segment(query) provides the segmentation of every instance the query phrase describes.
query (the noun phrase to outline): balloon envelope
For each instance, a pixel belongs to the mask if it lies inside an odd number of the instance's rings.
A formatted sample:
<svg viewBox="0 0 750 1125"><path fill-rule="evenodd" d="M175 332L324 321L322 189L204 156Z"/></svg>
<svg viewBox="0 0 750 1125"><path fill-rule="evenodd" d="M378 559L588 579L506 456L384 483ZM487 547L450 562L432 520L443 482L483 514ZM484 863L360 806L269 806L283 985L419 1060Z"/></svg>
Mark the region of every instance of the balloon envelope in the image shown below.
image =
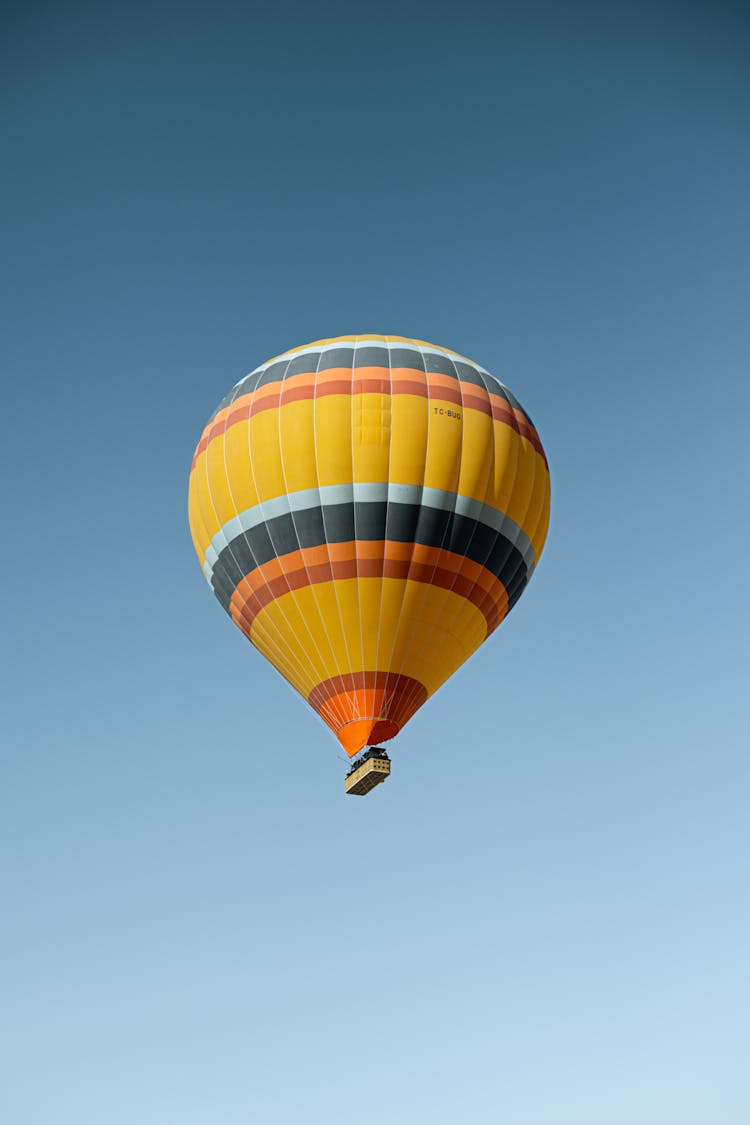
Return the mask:
<svg viewBox="0 0 750 1125"><path fill-rule="evenodd" d="M240 381L221 403L204 430L193 459L189 490L190 527L202 569L218 600L247 637L329 725L351 757L367 744L389 740L498 626L523 592L540 557L549 521L550 479L543 448L533 423L509 390L480 366L452 351L419 341L389 336L349 336L315 342L275 357Z"/></svg>

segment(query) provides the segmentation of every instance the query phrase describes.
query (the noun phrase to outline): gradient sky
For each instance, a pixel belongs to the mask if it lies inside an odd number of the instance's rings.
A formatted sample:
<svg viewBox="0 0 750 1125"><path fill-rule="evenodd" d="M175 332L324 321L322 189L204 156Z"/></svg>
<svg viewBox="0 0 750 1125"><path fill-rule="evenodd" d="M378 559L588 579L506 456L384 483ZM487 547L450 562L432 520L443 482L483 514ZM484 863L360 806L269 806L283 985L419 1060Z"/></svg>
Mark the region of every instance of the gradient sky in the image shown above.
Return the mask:
<svg viewBox="0 0 750 1125"><path fill-rule="evenodd" d="M634 1125L745 1125L750 1119L750 907L747 629L750 191L748 24L741 5L410 3L369 4L6 4L2 19L4 526L2 749L0 753L0 1119L8 1125ZM185 500L190 457L207 417L233 383L272 354L323 336L371 331L425 338L468 354L508 383L537 423L551 463L554 502L547 553L511 619L419 714L395 744L393 778L364 801L344 798L342 756L332 735L239 634L205 586L188 535Z"/></svg>

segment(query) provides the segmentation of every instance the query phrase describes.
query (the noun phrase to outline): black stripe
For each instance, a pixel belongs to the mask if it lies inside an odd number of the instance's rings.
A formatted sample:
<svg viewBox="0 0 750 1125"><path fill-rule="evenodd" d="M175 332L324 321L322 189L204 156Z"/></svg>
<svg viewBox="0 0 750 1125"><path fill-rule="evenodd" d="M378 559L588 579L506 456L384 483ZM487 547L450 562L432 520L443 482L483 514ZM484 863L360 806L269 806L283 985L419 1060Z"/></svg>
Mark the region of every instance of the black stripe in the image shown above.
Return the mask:
<svg viewBox="0 0 750 1125"><path fill-rule="evenodd" d="M268 365L260 376L257 383L257 387L261 387L270 383L277 382L284 379L290 365L290 359L284 359ZM312 364L312 368L306 368L314 371L317 363L318 353L304 357Z"/></svg>
<svg viewBox="0 0 750 1125"><path fill-rule="evenodd" d="M478 386L494 391L493 380L488 381L487 377L480 374L476 368L469 364L462 361L456 360L454 363L455 371L460 381Z"/></svg>
<svg viewBox="0 0 750 1125"><path fill-rule="evenodd" d="M226 610L237 584L255 569L273 559L303 548L319 547L327 543L351 542L355 539L378 541L383 539L445 548L484 566L501 581L507 590L510 604L514 604L528 581L527 568L522 555L507 537L480 521L427 506L379 502L347 502L319 507L276 517L237 536L220 552L213 569L212 584L216 595Z"/></svg>
<svg viewBox="0 0 750 1125"><path fill-rule="evenodd" d="M354 349L351 347L337 347L326 351L321 354L320 361L320 371L323 371L334 368L352 368L353 364Z"/></svg>
<svg viewBox="0 0 750 1125"><path fill-rule="evenodd" d="M416 369L424 371L425 367L424 357L421 352L417 352L410 349L394 347L390 350L391 368L397 368L402 367Z"/></svg>
<svg viewBox="0 0 750 1125"><path fill-rule="evenodd" d="M355 368L366 367L382 367L388 370L391 365L389 361L389 352L387 347L372 346L358 347L354 354Z"/></svg>
<svg viewBox="0 0 750 1125"><path fill-rule="evenodd" d="M426 352L424 355L425 366L428 373L436 373L448 375L456 377L456 369L453 361L449 357L444 355Z"/></svg>
<svg viewBox="0 0 750 1125"><path fill-rule="evenodd" d="M213 422L219 412L229 406L239 397L254 391L257 387L260 376L258 372L247 375L241 380L237 384L221 401L209 419L209 425Z"/></svg>
<svg viewBox="0 0 750 1125"><path fill-rule="evenodd" d="M289 378L295 375L306 373L312 373L316 372L321 353L310 353L293 357L286 367L285 378Z"/></svg>

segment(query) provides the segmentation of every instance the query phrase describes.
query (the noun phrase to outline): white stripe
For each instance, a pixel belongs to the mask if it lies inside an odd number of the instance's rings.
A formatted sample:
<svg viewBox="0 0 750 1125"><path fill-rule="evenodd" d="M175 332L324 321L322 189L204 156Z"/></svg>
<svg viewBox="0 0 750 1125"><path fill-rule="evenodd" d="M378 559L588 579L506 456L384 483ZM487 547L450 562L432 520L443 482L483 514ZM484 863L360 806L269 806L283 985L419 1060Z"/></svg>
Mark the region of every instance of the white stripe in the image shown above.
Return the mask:
<svg viewBox="0 0 750 1125"><path fill-rule="evenodd" d="M379 482L361 482L353 484L330 485L278 496L247 509L230 520L215 534L207 551L203 569L209 583L220 551L236 537L274 518L288 514L330 505L355 502L362 503L384 502L417 505L445 511L455 511L460 515L487 525L510 541L521 554L530 577L535 565L533 548L528 537L510 517L478 500L448 491L414 485Z"/></svg>

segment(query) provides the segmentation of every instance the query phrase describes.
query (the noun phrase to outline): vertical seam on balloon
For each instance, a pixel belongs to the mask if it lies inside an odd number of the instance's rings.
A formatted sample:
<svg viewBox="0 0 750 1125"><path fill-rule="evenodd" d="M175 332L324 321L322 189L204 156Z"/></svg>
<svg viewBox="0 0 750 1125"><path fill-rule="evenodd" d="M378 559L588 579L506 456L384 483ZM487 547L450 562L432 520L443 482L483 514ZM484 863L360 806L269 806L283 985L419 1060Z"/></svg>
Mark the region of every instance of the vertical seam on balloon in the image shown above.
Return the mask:
<svg viewBox="0 0 750 1125"><path fill-rule="evenodd" d="M304 678L305 670L299 663L288 644L284 640L278 628L271 620L265 622L261 620L254 625L258 637L263 639L271 654L276 658L269 661L292 688L292 678ZM236 518L238 514L237 505L227 467L226 454L226 444L228 425L225 421L224 434L224 469L229 496L232 500ZM246 620L244 606L237 609L242 620L247 622L246 636L257 649L251 635L252 623ZM257 559L251 545L249 532L243 531L245 542L256 567ZM239 396L247 379L241 379L235 387L232 402ZM256 382L261 380L262 370L256 373L257 377Z"/></svg>
<svg viewBox="0 0 750 1125"><path fill-rule="evenodd" d="M224 543L224 549L228 551L238 573L242 571L224 530L224 525L219 518L211 486L211 480L209 472L209 460L208 449L206 449L203 466L205 481L206 498L214 514L214 522L221 524L216 534L220 536ZM222 574L214 572L212 579L212 587L216 589L215 583L222 581ZM236 393L234 388L229 397L231 403Z"/></svg>
<svg viewBox="0 0 750 1125"><path fill-rule="evenodd" d="M415 506L417 511L412 537L411 552L406 576L403 580L401 599L395 625L387 669L389 677L401 629L404 606L409 588L409 583L414 563L416 531L424 495L424 482L429 446L430 404L430 385L427 376L426 363L422 349L417 349L421 361L425 378L426 397L424 401L427 418L427 424L424 443L424 456L421 480L418 486L419 490L419 500ZM386 691L383 702L383 715L387 717L396 692L397 675L394 671L391 683L390 691L388 691L388 677L386 681ZM386 537L389 531L386 523Z"/></svg>
<svg viewBox="0 0 750 1125"><path fill-rule="evenodd" d="M302 546L293 506L289 504L289 513L301 560L307 579L307 588L310 592L323 628L326 638L330 647L330 641L322 616L305 558L304 550ZM277 406L277 426L279 450L279 459L284 493L288 496L289 492L284 464L284 448L282 434L282 402L284 383L293 358L290 358L283 376L279 383L279 400ZM327 671L323 655L306 619L300 614L302 618L323 666L321 672ZM296 591L292 590L287 578L287 585L289 590L293 595L295 605L299 608ZM321 676L318 682L329 677Z"/></svg>
<svg viewBox="0 0 750 1125"><path fill-rule="evenodd" d="M465 418L465 407L461 380L459 379L453 360L447 355L448 361L453 365L459 387L459 393L461 397L461 429L458 464L458 474L454 491L453 511L446 523L441 544L435 557L435 561L429 585L431 585L440 563L442 555L445 551L445 543L450 530L454 530L455 520L459 497L459 489L463 459ZM427 646L429 637L428 632L416 657L415 667L417 667ZM416 698L416 689L412 688L411 692L407 695L408 704L409 708ZM448 593L452 592L459 572L456 571ZM411 651L411 644L405 656L409 655ZM457 615L453 615L454 622ZM405 710L408 714L408 706Z"/></svg>
<svg viewBox="0 0 750 1125"><path fill-rule="evenodd" d="M197 498L205 526L209 526L211 522L206 517L206 509L210 508L213 513L213 523L220 522L213 499L208 471L208 449L205 450L202 468L200 472L204 479L204 489L199 488L198 479L199 471L197 461L194 468L196 475ZM216 594L216 582L220 579L213 570L211 578L212 589ZM223 529L223 524L215 534L221 534L226 549L228 545ZM213 538L209 538L209 545L213 542ZM234 558L231 550L230 555Z"/></svg>
<svg viewBox="0 0 750 1125"><path fill-rule="evenodd" d="M542 470L538 463L538 454L535 454L535 469L537 473L542 472L542 483L543 487L542 492L541 501L537 518L534 524L533 533L534 538L538 533L544 519L547 495L549 489L549 506L551 515L551 479L548 466L546 464ZM536 567L543 551L546 540L548 526L538 552L534 550L534 565L528 580L536 573Z"/></svg>
<svg viewBox="0 0 750 1125"><path fill-rule="evenodd" d="M259 621L255 618L254 626L259 636L264 636L269 645L269 650L274 651L288 671L294 675L296 665L297 677L304 681L305 671L304 667L296 658L290 645L284 641L283 635L270 617ZM238 513L227 465L227 437L229 410L227 410L223 434L224 450L224 467L227 486L236 517ZM250 448L250 419L248 419L248 456L253 484L257 497L257 488L252 467L252 456ZM249 552L257 567L257 558L252 548L247 530L242 532ZM231 402L237 397L244 380L240 380L234 389ZM265 369L263 366L257 373L256 384L250 393L254 393ZM292 681L275 663L271 662L292 687ZM253 642L248 628L247 637ZM244 612L240 610L240 616L244 618Z"/></svg>
<svg viewBox="0 0 750 1125"><path fill-rule="evenodd" d="M294 515L294 506L290 504L290 510L292 521L300 548L300 554L308 581L308 587L319 617L326 639L337 675L340 676L340 667L336 654L316 592L315 585L312 581L305 557L305 551L302 547ZM325 518L320 498L319 480L317 462L317 447L315 421L315 390L317 386L317 378L320 365L321 353L319 353L315 374L312 416L312 434L313 456L315 476L315 491L317 496L324 536L326 535ZM284 465L284 459L281 444L281 410L279 410L279 438L284 486L288 495L288 489ZM337 700L330 708L341 721L342 725L347 719Z"/></svg>
<svg viewBox="0 0 750 1125"><path fill-rule="evenodd" d="M214 519L219 525L218 529L216 534L220 536L224 543L224 549L229 551L228 552L239 574L241 572L241 568L224 530L224 524L219 517L215 501L213 496L209 471L209 452L207 447L205 452L204 465L205 480L207 497L214 514ZM230 404L234 399L234 388L230 400Z"/></svg>
<svg viewBox="0 0 750 1125"><path fill-rule="evenodd" d="M324 674L326 670L325 663L319 646L305 617L301 612L296 591L290 585L286 572L282 570L282 574L294 604L309 636L321 666L317 671L314 661L310 659L310 668L314 670L316 678L313 686L327 678ZM294 357L290 357L279 384L279 396L277 406L277 427L279 456L284 494L288 495L286 480L281 432L281 415L284 381ZM298 546L301 552L301 546L293 511L290 504L290 512L291 520ZM309 572L303 556L302 560L307 575L309 589ZM265 520L269 538L273 542L269 524ZM261 514L263 509L261 501Z"/></svg>
<svg viewBox="0 0 750 1125"><path fill-rule="evenodd" d="M435 558L432 575L434 577L440 557L444 549L447 536L455 516L455 511L458 499L458 487L463 446L463 395L462 397L462 423L459 446L458 471L453 492L453 512L448 511L440 542ZM396 675L401 676L406 674L407 661L413 650L413 633L404 651ZM427 590L431 587L431 583L420 583L418 592L416 596L417 606L420 613L427 598ZM425 470L430 446L429 437L429 430L432 414L428 411L428 430L426 447ZM428 364L423 351L422 355L428 391L428 404L430 386L427 368ZM422 508L422 502L424 495L424 472L423 474L422 495L420 499L420 516ZM419 527L419 515L416 522Z"/></svg>
<svg viewBox="0 0 750 1125"><path fill-rule="evenodd" d="M305 667L298 659L271 616L260 617L256 615L249 627L247 634L252 643L250 628L268 640L275 637L270 646L271 652L276 651L276 655L287 654L283 662L294 678L303 684L307 674ZM253 486L257 496L257 487L254 474L250 436L250 418L248 418L248 458ZM255 393L265 370L265 365L257 374L256 382L250 393L251 395ZM278 667L273 659L268 660L294 688L293 680ZM250 553L257 566L257 558L252 549L249 538L249 532L243 532ZM289 624L282 610L282 618ZM244 620L244 608L240 613Z"/></svg>
<svg viewBox="0 0 750 1125"><path fill-rule="evenodd" d="M532 462L533 468L531 486L524 514L518 524L519 530L523 528L534 499L537 486L542 459L532 445ZM533 534L535 534L544 511L543 496L539 511L539 515L535 524ZM521 563L511 575L511 583L518 574L521 568ZM506 616L515 605L520 594L515 599L511 607L509 598L509 606ZM527 585L533 575L533 569L527 576ZM524 439L519 433L517 442L521 443ZM544 470L545 476L549 477L548 470L545 465ZM514 538L514 546L517 541L518 532ZM537 557L535 553L535 566Z"/></svg>
<svg viewBox="0 0 750 1125"><path fill-rule="evenodd" d="M546 541L546 531L538 552L534 547L533 542L538 532L544 517L545 505L545 495L549 489L550 495L550 511L551 509L551 477L545 453L540 453L531 442L532 448L534 474L532 478L532 485L524 518L518 526L522 528L523 524L528 516L534 498L538 479L543 485L543 492L537 518L532 529L526 533L532 548L533 556L533 567L528 576L529 582L535 571ZM544 448L541 439L541 435L525 410L519 402L519 407L532 426L537 436L541 448Z"/></svg>
<svg viewBox="0 0 750 1125"><path fill-rule="evenodd" d="M490 417L490 453L491 459L487 474L482 502L481 515L486 505L490 482L493 474L495 450L494 435L494 423ZM468 555L468 550L476 534L480 520L476 519L463 554L464 561ZM447 630L451 632L462 611L463 606L457 606L454 610ZM463 562L454 575L453 580L448 592L454 592L456 584L463 570ZM500 535L499 530L497 530L492 546L485 557L485 562L488 560ZM465 408L463 404L463 392L461 389L462 405L462 424L465 417ZM449 355L448 360L453 364L458 379L458 373L453 360ZM490 402L488 388L483 383L483 387ZM458 386L462 386L460 378ZM463 455L463 441L462 443L462 457Z"/></svg>
<svg viewBox="0 0 750 1125"><path fill-rule="evenodd" d="M538 478L538 458L532 446L532 466L533 466L531 483L525 508L523 515L517 523L520 530L525 523L532 505ZM511 585L519 573L523 564L519 564L514 571L510 578ZM520 434L518 436L519 448L523 450L522 442L525 441ZM509 605L506 617L513 607L510 603L510 595L509 598ZM517 532L512 541L516 546L518 533ZM527 579L525 585L527 584L531 576L527 570ZM514 597L513 606L517 603L518 597Z"/></svg>
<svg viewBox="0 0 750 1125"><path fill-rule="evenodd" d="M337 609L342 638L346 654L346 663L350 666L350 658L347 638L338 595L337 583L333 573L326 521L325 507L320 500L320 478L318 460L317 421L318 378L323 352L321 349L316 366L313 400L313 444L315 471L315 477L329 567L331 572L331 585ZM342 699L341 705L337 702L335 706L341 708L337 715L343 725L354 717L353 707L351 697L344 694L344 698L351 714L348 720ZM335 651L331 645L337 672L342 680L344 679Z"/></svg>
<svg viewBox="0 0 750 1125"><path fill-rule="evenodd" d="M339 598L337 581L334 577L326 521L325 505L321 502L320 506L329 566L331 570L331 584L337 609L343 642L346 653L346 661L349 671L340 673L342 682L346 683L346 675L351 679L351 693L343 693L350 712L348 720L342 702L342 725L355 718L353 699L354 683L351 671L351 659L344 621ZM322 349L316 367L316 378L313 397L313 433L316 485L320 501L320 478L318 458L317 425L318 377L323 354ZM337 670L339 670L338 660L336 659Z"/></svg>
<svg viewBox="0 0 750 1125"><path fill-rule="evenodd" d="M383 531L383 554L380 579L380 594L377 618L378 624L378 632L375 659L373 671L377 674L379 670L381 633L381 622L385 589L385 562L388 522L389 488L390 478L392 443L392 374L389 339L386 335L385 339L386 349L388 353L388 376L389 386L388 391L389 413L388 436L388 463L385 483L386 501ZM388 669L385 669L386 674L380 708L380 717L387 717L386 709L387 689L388 684L387 675Z"/></svg>
<svg viewBox="0 0 750 1125"><path fill-rule="evenodd" d="M517 430L516 435L516 448L517 452L514 482L518 474L518 468L524 448L523 442L527 441L532 450L532 464L533 468L531 483L524 513L515 523L517 530L511 541L512 546L517 547L519 535L523 532L525 522L529 513L537 482L539 470L539 462L545 460L534 448L532 443ZM516 404L526 418L530 420L525 410L513 394L497 377L493 376L508 396L508 401L512 407ZM521 562L511 574L506 588L511 585L525 564ZM510 592L508 598L508 608L505 615L507 617L519 598L520 593L510 605ZM527 579L525 585L529 582L533 574L527 567ZM545 475L549 478L548 468L545 463L544 469ZM531 423L539 439L539 444L543 446L535 426ZM534 535L540 521L538 519L534 529ZM534 552L534 568L537 560L536 552ZM531 544L533 536L526 533ZM543 503L540 509L540 519L543 512Z"/></svg>
<svg viewBox="0 0 750 1125"><path fill-rule="evenodd" d="M268 523L265 517L264 509L257 483L257 478L255 472L251 435L251 421L249 418L247 431L248 439L248 452L251 476L259 507L262 522L265 526L270 542L276 552L276 549ZM294 635L295 632L283 607L280 603L277 596L269 605L276 603L276 609L280 614L290 634ZM306 679L311 679L310 674L310 668L298 660L295 655L294 660L299 666L302 674L300 677L301 683ZM254 628L256 622L261 623L265 619L272 623L273 619L269 613L263 616L258 615L254 621ZM263 372L261 372L252 393L254 394L258 388ZM284 579L290 592L289 584L283 571L280 576ZM290 645L288 645L290 652L293 652ZM283 384L283 378L280 382L281 387ZM298 694L303 694L300 690Z"/></svg>
<svg viewBox="0 0 750 1125"><path fill-rule="evenodd" d="M512 538L498 528L485 557L485 564L489 561L501 537L507 539L512 547L517 546L517 538L520 531L520 525L516 525L516 535ZM508 501L513 493L518 472L519 456L519 449L518 445L519 433L514 429L515 436L514 443L515 458L513 468L513 479L508 496ZM493 418L491 431L492 437L492 451L493 469L492 476L488 478L488 489L490 480L494 478L494 464L496 460L496 447L495 422ZM482 369L477 369L485 391L490 400L492 392L485 380L486 373ZM509 604L508 583L502 583L506 593L506 599ZM484 504L487 502L487 492L485 492ZM493 505L493 509L497 511L501 510ZM507 607L503 619L507 616ZM501 513L507 516L507 511Z"/></svg>
<svg viewBox="0 0 750 1125"><path fill-rule="evenodd" d="M531 543L531 539L524 530L524 526L534 495L537 480L539 456L532 446L532 463L533 467L531 483L524 513L518 520L513 520L516 530L510 539L511 547L518 549L518 541L521 534L525 534ZM507 617L518 598L511 604L511 594L510 590L516 577L525 567L527 575L525 586L531 578L532 573L522 559L514 570L505 584L508 597L508 607L504 616L503 620ZM522 454L524 448L523 443L525 439L517 429L515 443L516 455L513 484L508 497L508 506L514 490ZM511 393L499 379L496 380L507 394Z"/></svg>
<svg viewBox="0 0 750 1125"><path fill-rule="evenodd" d="M204 578L213 592L213 586L204 569L206 555L211 542L211 538L205 521L201 503L200 492L197 469L197 465L194 464L190 474L188 490L188 505L190 505L190 494L194 487L195 509L196 519L200 520L200 525L203 536L203 540L207 545L202 559L198 553L199 560Z"/></svg>
<svg viewBox="0 0 750 1125"><path fill-rule="evenodd" d="M357 525L357 510L355 470L355 428L354 424L355 406L355 380L356 358L359 336L355 336L353 345L352 358L352 379L350 403L350 425L352 496L353 519L354 525L354 554L356 578L357 601L360 644L361 681L364 689L364 644L362 620L362 594L360 573ZM354 675L353 680L355 687L353 694L356 708L355 714L357 719L362 719L359 693L356 688L357 679Z"/></svg>

